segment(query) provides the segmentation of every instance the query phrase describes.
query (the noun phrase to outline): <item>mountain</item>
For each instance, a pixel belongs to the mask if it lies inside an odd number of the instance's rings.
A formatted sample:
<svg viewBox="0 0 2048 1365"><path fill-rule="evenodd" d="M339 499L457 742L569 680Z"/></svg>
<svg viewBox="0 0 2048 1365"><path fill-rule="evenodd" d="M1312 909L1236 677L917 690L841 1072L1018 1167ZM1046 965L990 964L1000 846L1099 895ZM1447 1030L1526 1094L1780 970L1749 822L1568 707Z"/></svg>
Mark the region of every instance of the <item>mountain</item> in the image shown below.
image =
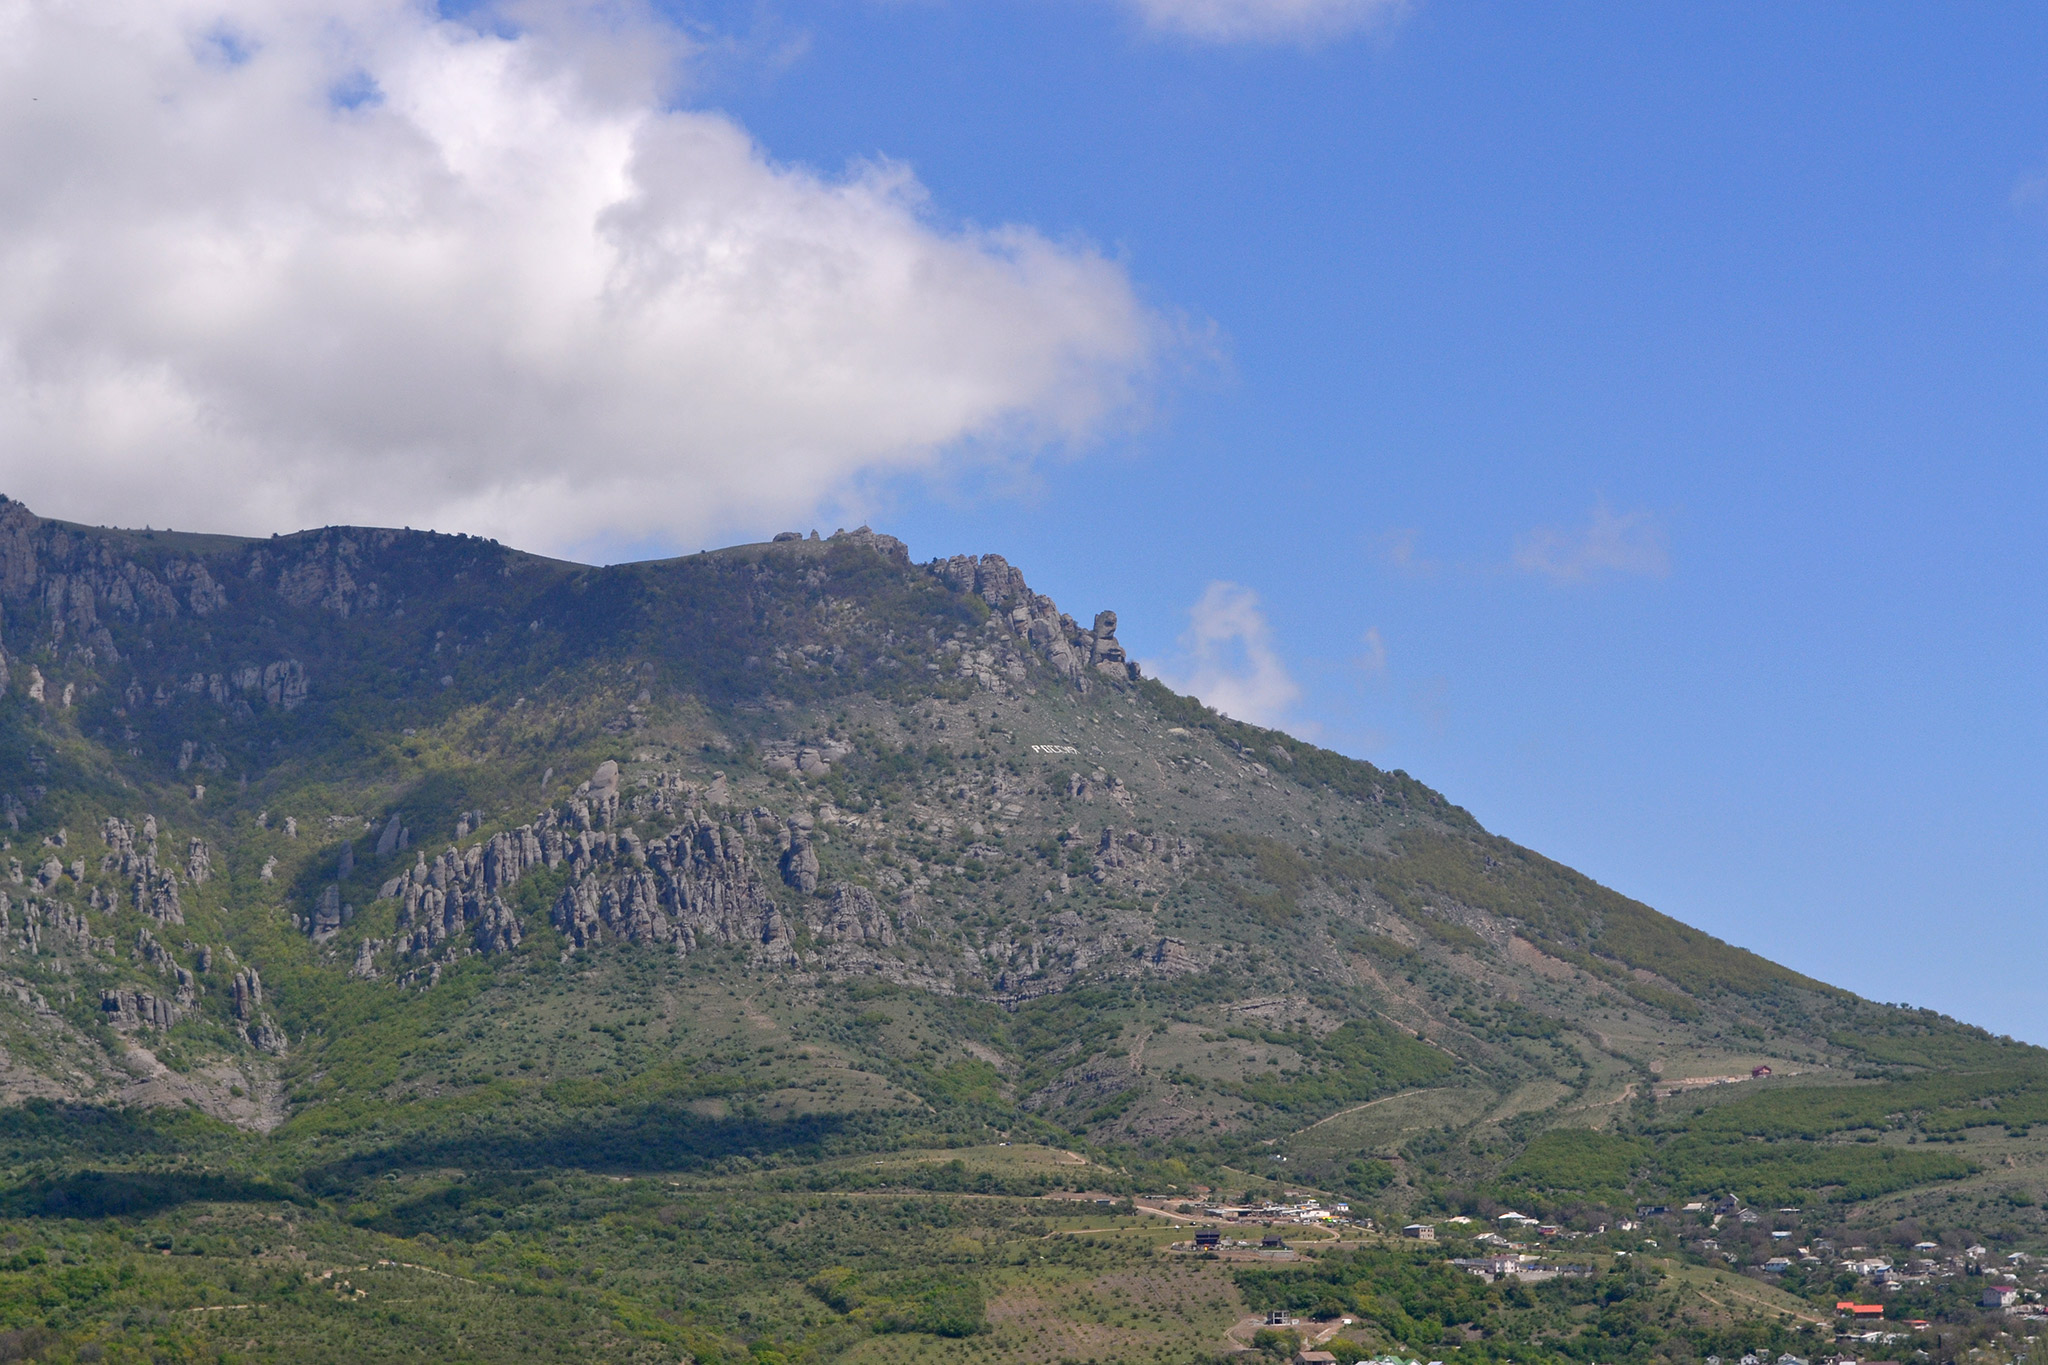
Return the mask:
<svg viewBox="0 0 2048 1365"><path fill-rule="evenodd" d="M914 563L901 541L863 529L602 569L545 559L470 536L342 527L258 540L72 526L0 499L0 1093L18 1234L129 1248L132 1229L182 1228L208 1267L240 1255L260 1314L282 1315L307 1241L364 1264L456 1257L436 1272L561 1309L562 1324L449 1305L356 1317L309 1357L583 1354L602 1338L655 1358L849 1358L957 1339L1004 1360L1087 1354L1029 1335L1031 1288L1011 1245L1059 1187L1186 1196L1307 1188L1392 1218L1527 1205L1591 1231L1634 1207L1726 1196L1851 1228L1936 1220L2015 1243L2039 1236L2048 1056L1927 1012L1874 1004L1733 947L1493 834L1422 782L1221 716L1141 675L1117 641L1115 613L1070 617L997 554ZM30 1305L12 1318L55 1351L128 1349L113 1290L86 1292L69 1318ZM169 1317L182 1348L292 1352L275 1335ZM899 1227L824 1191L922 1190ZM625 1225L651 1250L632 1272L589 1261ZM45 1298L60 1249L14 1274ZM1697 1265L1762 1261L1708 1239ZM1216 1292L1241 1309L1260 1291L1241 1274ZM849 1270L865 1234L897 1248ZM663 1270L659 1251L686 1243L701 1254ZM1192 1324L1188 1359L1222 1348Z"/></svg>

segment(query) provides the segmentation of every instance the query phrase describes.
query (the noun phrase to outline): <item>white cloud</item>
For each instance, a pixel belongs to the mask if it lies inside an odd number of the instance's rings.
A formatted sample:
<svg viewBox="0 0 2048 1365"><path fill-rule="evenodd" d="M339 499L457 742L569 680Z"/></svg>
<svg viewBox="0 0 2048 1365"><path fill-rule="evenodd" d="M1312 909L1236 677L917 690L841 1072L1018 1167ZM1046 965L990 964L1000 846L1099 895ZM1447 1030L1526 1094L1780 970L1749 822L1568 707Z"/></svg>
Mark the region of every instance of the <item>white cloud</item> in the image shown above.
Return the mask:
<svg viewBox="0 0 2048 1365"><path fill-rule="evenodd" d="M1125 0L1150 26L1210 41L1297 41L1329 38L1393 20L1406 8L1405 0Z"/></svg>
<svg viewBox="0 0 2048 1365"><path fill-rule="evenodd" d="M1537 527L1518 540L1514 556L1515 567L1560 583L1583 583L1605 574L1629 574L1662 578L1671 568L1664 532L1652 513L1642 509L1618 514L1603 501L1596 502L1583 528Z"/></svg>
<svg viewBox="0 0 2048 1365"><path fill-rule="evenodd" d="M1017 227L947 230L934 225L920 184L900 165L873 163L835 177L771 161L733 121L666 102L679 41L629 3L508 5L482 25L441 20L428 0L5 0L0 9L0 371L0 489L49 514L92 520L251 531L346 520L461 528L544 549L633 540L695 547L700 532L794 520L867 477L934 467L965 452L1021 453L1085 439L1130 404L1162 337L1120 268L1097 253Z"/></svg>
<svg viewBox="0 0 2048 1365"><path fill-rule="evenodd" d="M1376 626L1367 629L1362 639L1363 653L1354 659L1354 664L1365 678L1375 678L1385 675L1388 665L1388 653L1382 635Z"/></svg>
<svg viewBox="0 0 2048 1365"><path fill-rule="evenodd" d="M1182 658L1168 663L1148 663L1146 669L1175 690L1190 694L1227 716L1256 724L1278 727L1300 696L1300 689L1272 646L1270 629L1256 592L1241 585L1217 580L1209 584L1190 612L1191 627L1181 638Z"/></svg>

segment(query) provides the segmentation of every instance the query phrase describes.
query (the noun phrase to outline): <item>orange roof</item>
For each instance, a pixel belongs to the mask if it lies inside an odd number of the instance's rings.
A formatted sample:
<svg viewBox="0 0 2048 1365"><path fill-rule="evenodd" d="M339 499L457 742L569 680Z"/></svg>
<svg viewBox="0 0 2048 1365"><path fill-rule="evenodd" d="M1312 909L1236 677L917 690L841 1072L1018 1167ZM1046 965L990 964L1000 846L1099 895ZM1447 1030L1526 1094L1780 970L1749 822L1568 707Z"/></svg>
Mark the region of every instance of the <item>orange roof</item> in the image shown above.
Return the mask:
<svg viewBox="0 0 2048 1365"><path fill-rule="evenodd" d="M1836 1305L1836 1311L1862 1316L1882 1316L1885 1308L1880 1304L1861 1304L1850 1301L1838 1301Z"/></svg>

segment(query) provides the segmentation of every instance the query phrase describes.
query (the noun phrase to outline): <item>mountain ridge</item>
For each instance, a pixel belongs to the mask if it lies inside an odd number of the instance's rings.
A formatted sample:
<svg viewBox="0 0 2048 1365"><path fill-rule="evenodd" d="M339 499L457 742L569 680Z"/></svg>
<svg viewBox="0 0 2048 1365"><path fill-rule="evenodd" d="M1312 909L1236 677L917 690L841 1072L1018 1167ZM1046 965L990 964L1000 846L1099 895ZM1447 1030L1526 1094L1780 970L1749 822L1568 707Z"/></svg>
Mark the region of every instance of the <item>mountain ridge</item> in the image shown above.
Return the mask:
<svg viewBox="0 0 2048 1365"><path fill-rule="evenodd" d="M254 704L287 718L301 706L342 705L318 695L330 669L351 696L381 684L387 702L420 720L461 704L475 679L496 683L523 670L545 686L550 653L589 663L649 644L649 633L668 631L697 645L688 659L632 662L638 677L694 697L723 690L740 709L873 692L914 696L921 672L994 698L1058 686L1079 694L1126 695L1151 709L1169 734L1213 736L1255 784L1312 786L1394 817L1373 823L1382 860L1369 885L1407 921L1444 940L1506 918L1521 927L1526 943L1656 1009L1686 1011L1682 995L1780 991L1844 994L1693 929L1483 830L1465 813L1414 780L1221 716L1140 676L1115 639L1115 613L1104 612L1085 628L1031 588L1002 556L960 556L913 566L902 542L861 529L825 540L797 538L601 569L536 558L474 537L338 526L261 540L164 532L108 532L37 520L16 502L0 507L0 611L0 650L12 639L23 689L68 712L61 689L72 689L84 724L99 709L130 723L146 701L160 713L200 697L225 713L215 731L256 719ZM246 630L222 649L212 626L234 619L231 595L325 616L337 634L379 621L382 633L414 634L427 666L367 668L324 658L307 634L255 650ZM519 926L484 901L538 860L559 867L560 851L542 857L532 820L517 825L525 856L507 858L505 839L470 847L464 918L415 932L415 949L470 931L513 947ZM777 560L787 560L816 611L856 618L815 632L832 643L768 641L763 655L736 646L768 618L751 596ZM874 580L877 561L895 571L892 588L955 626L943 646L929 623L922 643L870 628L867 607L817 591L828 575ZM1281 898L1326 893L1345 878L1362 887L1362 867L1256 841L1239 850ZM1155 881L1198 852L1183 834L1169 850L1149 833L1142 849L1124 846L1112 824L1103 826L1088 872L1124 872L1117 863L1156 859ZM622 932L618 908L599 904L602 878L582 883L583 903L557 926L579 944ZM829 772L832 760L798 737L759 738L774 750L743 755L802 780L806 763ZM177 741L178 780L228 770L222 738L194 736ZM877 917L870 887L840 881L829 923L842 935ZM808 894L818 888L788 866L817 858L803 829L789 823L775 834L780 878ZM323 937L340 929L340 877L292 914L296 924ZM733 601L705 610L703 586L672 579L751 575L742 592L751 621L734 621ZM407 924L453 872L429 869L422 851L407 877ZM623 739L645 725L652 692L644 686L598 729ZM459 590L432 602L433 589L496 577L501 599L464 617ZM777 912L738 859L727 875L771 919ZM1095 803L1089 776L1065 773L1069 803ZM42 597L44 636L22 632L18 619ZM593 817L573 797L558 817L589 828ZM244 745L239 781L261 770L262 757ZM113 706L107 668L131 674ZM845 645L854 637L879 648L849 661ZM551 831L558 816L536 804L531 816ZM1106 771L1109 803L1131 804ZM657 932L643 913L627 938ZM179 633L203 621L198 650ZM699 815L699 832L715 844L719 830ZM1478 846L1478 866L1457 847L1459 839ZM675 802L656 799L652 811L674 815ZM15 823L18 794L0 796ZM430 625L408 627L424 606ZM187 669L210 652L213 668ZM124 651L114 631L136 637ZM459 637L443 655L449 625ZM1168 934L1153 944L1163 962ZM164 740L156 763L172 758Z"/></svg>
<svg viewBox="0 0 2048 1365"><path fill-rule="evenodd" d="M2040 1185L2032 1121L2048 1122L2048 1054L1926 1012L1872 1003L1726 943L1495 834L1423 782L1218 713L1140 674L1105 610L1083 625L998 554L914 562L901 541L863 529L601 568L539 558L472 536L340 526L262 539L80 528L0 499L0 1097L32 1135L17 1148L23 1180L140 1178L98 1151L112 1121L155 1160L232 1168L388 1236L456 1217L400 1202L540 1169L822 1181L855 1157L939 1146L999 1164L1009 1142L1073 1151L1092 1181L1170 1188L1305 1185L1396 1217L1519 1201L1592 1226L1633 1204L1737 1193L1851 1218L1975 1199L1983 1208Z"/></svg>

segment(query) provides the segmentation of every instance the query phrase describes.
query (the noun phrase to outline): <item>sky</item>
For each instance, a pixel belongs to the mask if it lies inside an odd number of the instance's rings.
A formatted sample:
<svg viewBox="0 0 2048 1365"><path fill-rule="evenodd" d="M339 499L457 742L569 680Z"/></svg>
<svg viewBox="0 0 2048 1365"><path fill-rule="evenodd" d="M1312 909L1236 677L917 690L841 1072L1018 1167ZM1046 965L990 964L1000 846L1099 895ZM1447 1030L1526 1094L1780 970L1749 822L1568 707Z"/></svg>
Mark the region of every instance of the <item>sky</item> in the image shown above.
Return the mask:
<svg viewBox="0 0 2048 1365"><path fill-rule="evenodd" d="M2048 1045L2048 623L2048 374L2048 14L2033 6L1537 6L1408 0L531 0L426 7L406 0L0 0L0 424L0 490L70 520L262 534L339 521L438 527L601 563L867 522L931 555L999 551L1076 617L1117 609L1124 643L1156 673L1224 710L1422 778L1496 830L1708 931L1831 982Z"/></svg>

